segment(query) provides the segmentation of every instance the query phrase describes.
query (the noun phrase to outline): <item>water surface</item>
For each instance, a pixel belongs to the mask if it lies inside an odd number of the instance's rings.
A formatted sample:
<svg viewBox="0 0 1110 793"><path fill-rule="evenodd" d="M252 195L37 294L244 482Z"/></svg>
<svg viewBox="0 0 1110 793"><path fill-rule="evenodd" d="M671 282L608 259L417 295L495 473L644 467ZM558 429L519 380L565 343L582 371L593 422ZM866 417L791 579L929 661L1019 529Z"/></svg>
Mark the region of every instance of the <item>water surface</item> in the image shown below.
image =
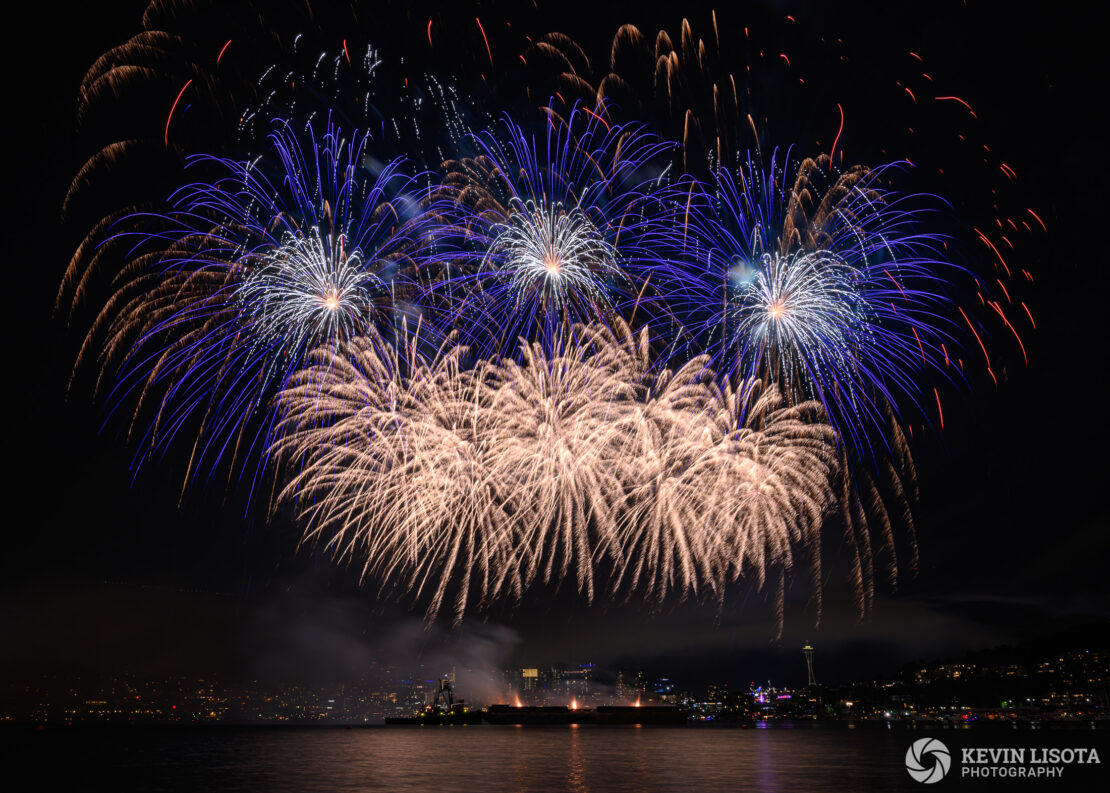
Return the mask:
<svg viewBox="0 0 1110 793"><path fill-rule="evenodd" d="M81 790L95 786L118 791L265 791L269 793L328 791L432 791L439 793L482 791L605 793L609 791L790 791L891 791L921 789L905 773L903 758L911 736L904 732L881 729L739 729L483 726L374 728L88 727L23 731L8 747L20 747L21 760L34 766L38 779Z"/></svg>

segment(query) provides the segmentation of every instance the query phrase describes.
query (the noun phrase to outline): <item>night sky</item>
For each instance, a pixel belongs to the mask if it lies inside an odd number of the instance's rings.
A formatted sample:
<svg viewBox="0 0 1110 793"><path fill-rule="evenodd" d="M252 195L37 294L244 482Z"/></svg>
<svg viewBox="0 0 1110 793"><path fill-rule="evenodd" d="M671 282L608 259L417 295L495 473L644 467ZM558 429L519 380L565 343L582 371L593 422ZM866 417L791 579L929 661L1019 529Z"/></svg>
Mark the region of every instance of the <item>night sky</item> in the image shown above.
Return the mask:
<svg viewBox="0 0 1110 793"><path fill-rule="evenodd" d="M805 44L842 37L855 67L875 74L908 49L924 54L935 77L975 107L979 133L1020 176L1009 188L1044 218L1050 232L1018 252L1038 281L1027 293L1039 330L1024 335L1029 365L1009 348L998 388L980 378L962 399L949 402L944 434L916 445L921 500L916 510L922 569L877 595L873 616L858 621L831 533L824 621L816 630L803 571L788 595L785 636L775 643L772 606L763 596L736 588L720 613L712 603L667 604L660 614L641 604L586 603L571 590L534 590L515 612L497 607L450 632L445 624L422 630L419 611L358 586L357 573L297 545L298 533L283 516L271 524L219 486L190 492L179 506L181 461L170 457L131 476L132 450L112 427L100 433L104 405L92 403L87 378L65 395L80 331L53 316L53 297L82 228L61 223L60 208L67 185L91 150L75 132L74 99L79 79L98 55L138 30L142 3L31 7L36 18L12 34L16 50L7 67L8 185L10 344L7 515L0 587L0 670L17 679L43 671L86 674L187 672L317 679L356 675L368 657L424 660L428 664L586 662L633 665L693 683L771 678L791 683L804 674L798 649L806 639L818 646L818 675L826 680L894 671L902 663L1042 636L1064 627L1110 616L1110 537L1106 499L1106 309L1104 128L1096 121L1106 84L1093 24L1060 2L1045 5L1040 15L1015 15L1007 3L887 3L879 13L818 3L767 3L722 14L722 31L749 23L787 38L794 69L820 80L824 53ZM863 160L882 126L905 126L899 110L860 84L831 86L825 105L770 108L772 134L826 147L836 129L838 101L846 110L844 149ZM622 22L677 31L683 12L704 27L709 14L697 4L616 4L610 11L570 15L564 2L540 10L535 32L561 29L603 59L610 36ZM936 129L919 129L922 138L951 129L950 117L937 113Z"/></svg>

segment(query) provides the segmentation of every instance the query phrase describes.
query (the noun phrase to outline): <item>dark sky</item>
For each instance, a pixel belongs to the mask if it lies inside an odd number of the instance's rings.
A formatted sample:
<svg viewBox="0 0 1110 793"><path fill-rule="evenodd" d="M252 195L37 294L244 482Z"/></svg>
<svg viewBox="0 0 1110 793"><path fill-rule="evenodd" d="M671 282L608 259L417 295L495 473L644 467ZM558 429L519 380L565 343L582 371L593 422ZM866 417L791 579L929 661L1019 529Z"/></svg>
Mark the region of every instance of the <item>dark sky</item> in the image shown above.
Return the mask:
<svg viewBox="0 0 1110 793"><path fill-rule="evenodd" d="M815 630L804 585L792 589L783 640L774 644L771 610L763 596L737 591L723 612L705 604L673 605L656 615L641 605L586 604L571 592L537 592L516 612L497 610L455 632L419 629L418 615L357 586L353 573L296 546L297 534L283 521L269 526L221 491L192 493L180 507L176 461L147 467L132 481L130 448L111 432L97 433L104 411L81 389L65 398L77 333L51 314L55 293L78 230L61 224L60 207L67 184L89 152L73 131L76 84L94 58L138 29L142 3L113 3L110 10L37 4L7 68L9 141L8 209L12 362L9 369L8 502L0 591L0 666L17 678L41 670L94 672L184 670L338 676L352 674L369 655L420 655L433 666L447 659L632 663L695 682L798 677L803 640L815 642L828 679L891 669L908 658L946 654L1041 635L1065 624L1110 615L1110 547L1106 501L1105 345L1104 129L1095 122L1106 84L1090 22L1061 2L1045 5L1040 14L1015 14L1007 3L888 3L879 17L859 8L784 2L752 6L751 20L799 19L798 41L842 37L857 64L881 71L891 55L912 49L926 55L937 77L974 104L983 138L992 141L1021 177L1013 188L1047 221L1049 235L1022 253L1038 278L1029 295L1039 330L1025 336L1030 365L1011 354L1000 386L980 383L948 411L944 436L918 445L920 572L880 595L873 615L861 624L849 604L842 571L834 562L828 576L825 621ZM873 124L900 122L863 85L845 85L822 106L797 107L778 129L795 125L827 145L838 101L848 110L844 146L861 151ZM569 15L561 2L552 23L602 54L609 35L623 21L677 28L681 11L636 2L595 16ZM796 49L797 68L819 67L824 53ZM747 11L733 8L722 20L743 26Z"/></svg>

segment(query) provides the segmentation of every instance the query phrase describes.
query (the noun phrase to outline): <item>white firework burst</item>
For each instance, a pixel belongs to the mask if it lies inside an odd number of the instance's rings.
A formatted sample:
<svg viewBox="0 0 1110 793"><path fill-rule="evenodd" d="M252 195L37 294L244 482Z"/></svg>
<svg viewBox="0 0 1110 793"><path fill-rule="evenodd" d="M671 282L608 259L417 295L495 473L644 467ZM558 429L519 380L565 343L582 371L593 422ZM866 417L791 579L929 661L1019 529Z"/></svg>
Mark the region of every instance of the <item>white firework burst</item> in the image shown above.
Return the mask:
<svg viewBox="0 0 1110 793"><path fill-rule="evenodd" d="M855 271L830 252L821 250L814 252L799 252L786 256L764 253L754 271L746 271L735 280L731 311L735 335L743 357L753 362L761 360L770 362L773 374L782 376L789 391L802 384L810 394L828 380L824 373L845 374L834 379L841 388L851 389L856 378L848 376L858 365L859 350L864 349L868 330L868 304L861 296Z"/></svg>
<svg viewBox="0 0 1110 793"><path fill-rule="evenodd" d="M362 251L346 251L344 238L340 235L334 240L326 238L314 226L305 233L286 233L279 248L266 254L263 264L250 272L236 290L242 312L260 343L278 342L278 349L299 352L311 346L349 339L365 333L375 315L375 301L388 293L387 285L364 261Z"/></svg>
<svg viewBox="0 0 1110 793"><path fill-rule="evenodd" d="M590 305L608 305L607 283L621 276L615 247L605 240L594 224L580 208L567 209L561 204L542 204L514 201L508 220L499 226L483 262L484 267L493 267L507 275L509 288L519 303L532 303L562 315L569 310L575 316L579 308Z"/></svg>

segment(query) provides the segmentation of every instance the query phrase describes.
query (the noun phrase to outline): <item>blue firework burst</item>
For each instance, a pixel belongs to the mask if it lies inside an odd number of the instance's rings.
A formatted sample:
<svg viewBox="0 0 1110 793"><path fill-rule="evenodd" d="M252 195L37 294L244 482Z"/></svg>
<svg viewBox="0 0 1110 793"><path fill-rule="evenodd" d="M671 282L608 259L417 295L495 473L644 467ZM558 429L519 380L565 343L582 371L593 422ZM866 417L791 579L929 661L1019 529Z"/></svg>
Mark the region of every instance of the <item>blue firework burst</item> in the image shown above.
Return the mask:
<svg viewBox="0 0 1110 793"><path fill-rule="evenodd" d="M455 201L449 222L454 249L448 271L432 287L464 340L482 352L507 352L521 340L549 342L561 339L575 323L609 321L616 313L632 311L644 295L644 281L654 269L668 265L657 241L670 233L654 185L662 169L657 157L672 146L634 128L609 125L599 114L578 106L566 119L550 114L542 131L532 134L506 117L497 131L471 136L475 157L449 162L445 192Z"/></svg>
<svg viewBox="0 0 1110 793"><path fill-rule="evenodd" d="M947 377L944 364L953 343L951 280L962 268L945 257L943 237L925 231L927 215L939 209L925 196L899 194L884 186L900 165L834 172L826 157L793 161L788 150L780 159L778 151L764 170L751 156L738 170L720 169L707 187L688 182L678 200L688 234L682 254L694 262L675 292L684 303L683 314L720 371L773 379L797 398L819 398L841 436L858 450L865 449L888 422L887 408L924 414L924 396L937 376Z"/></svg>
<svg viewBox="0 0 1110 793"><path fill-rule="evenodd" d="M179 189L171 198L169 213L130 216L118 234L135 240L128 275L99 318L95 332L107 332L102 372L114 374L113 409L130 404L132 431L142 433L144 452L159 451L189 426L190 475L220 466L262 461L276 420L271 401L313 350L363 335L376 341L387 360L398 360L391 350L423 321L421 267L434 246L436 223L419 176L406 175L400 159L381 165L368 154L369 136L357 133L348 138L330 121L319 135L310 125L301 133L285 122L276 123L269 153L247 162L206 156L193 157L188 166L212 176Z"/></svg>

